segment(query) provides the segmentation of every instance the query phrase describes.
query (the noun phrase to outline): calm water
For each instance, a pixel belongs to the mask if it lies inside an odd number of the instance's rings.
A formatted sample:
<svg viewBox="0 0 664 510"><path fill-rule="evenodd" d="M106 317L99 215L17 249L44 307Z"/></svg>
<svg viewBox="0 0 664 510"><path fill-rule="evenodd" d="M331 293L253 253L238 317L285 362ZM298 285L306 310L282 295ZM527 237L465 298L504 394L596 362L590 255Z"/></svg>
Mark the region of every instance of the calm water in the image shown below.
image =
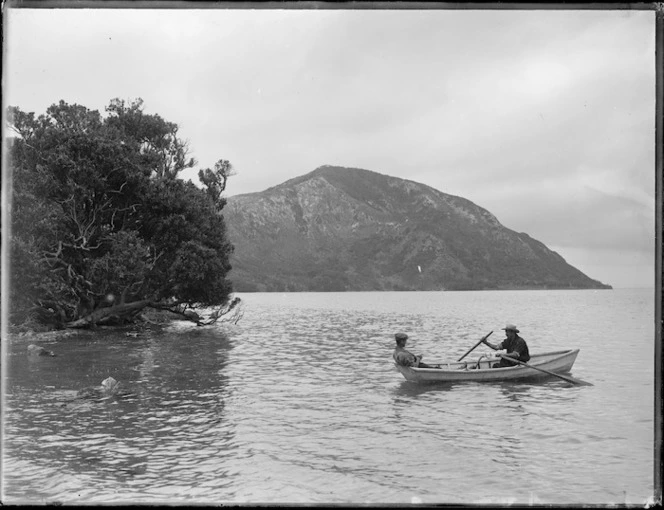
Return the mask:
<svg viewBox="0 0 664 510"><path fill-rule="evenodd" d="M654 294L653 290L573 291L244 294L244 316L237 325L206 329L179 322L163 330L86 333L38 343L58 354L56 358L28 358L25 347L35 339L13 338L7 350L5 390L3 502L124 503L393 503L642 504L653 494L654 380ZM409 348L427 359L458 358L482 336L494 329L493 342L505 337L501 329L507 321L517 323L532 352L575 347L582 349L571 375L594 383L593 387L575 386L556 379L539 382L419 386L406 382L391 364L394 331L409 333ZM75 399L76 390L99 383L110 374L132 393L98 402ZM482 345L470 357L488 352Z"/></svg>

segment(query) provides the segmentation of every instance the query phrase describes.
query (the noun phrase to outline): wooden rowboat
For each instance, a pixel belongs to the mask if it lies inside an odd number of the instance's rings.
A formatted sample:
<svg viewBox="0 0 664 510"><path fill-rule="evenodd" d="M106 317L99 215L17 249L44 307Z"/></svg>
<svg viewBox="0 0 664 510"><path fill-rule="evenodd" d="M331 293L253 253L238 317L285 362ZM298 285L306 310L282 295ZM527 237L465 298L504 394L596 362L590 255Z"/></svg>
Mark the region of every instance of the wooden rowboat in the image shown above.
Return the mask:
<svg viewBox="0 0 664 510"><path fill-rule="evenodd" d="M426 363L441 368L418 368L402 366L395 363L396 367L408 381L423 383L476 381L483 382L514 380L539 377L549 377L544 371L552 372L556 374L563 374L570 371L579 352L579 348L531 355L528 364L542 370L521 365L513 367L491 368L494 364L500 363L500 359L484 356L470 361L430 362Z"/></svg>

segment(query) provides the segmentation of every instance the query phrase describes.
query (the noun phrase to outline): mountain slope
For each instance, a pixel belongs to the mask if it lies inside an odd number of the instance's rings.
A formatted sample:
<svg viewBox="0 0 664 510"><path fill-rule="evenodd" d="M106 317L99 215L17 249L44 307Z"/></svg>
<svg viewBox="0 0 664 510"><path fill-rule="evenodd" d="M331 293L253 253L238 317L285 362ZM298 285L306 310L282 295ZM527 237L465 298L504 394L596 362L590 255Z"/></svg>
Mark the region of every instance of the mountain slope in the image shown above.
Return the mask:
<svg viewBox="0 0 664 510"><path fill-rule="evenodd" d="M502 226L491 213L465 199L443 193L428 186L366 170L324 166L261 192L230 197L224 211L229 237L235 246L230 277L238 292L255 291L433 290L539 288L611 288L586 276L540 242L523 233L517 233Z"/></svg>

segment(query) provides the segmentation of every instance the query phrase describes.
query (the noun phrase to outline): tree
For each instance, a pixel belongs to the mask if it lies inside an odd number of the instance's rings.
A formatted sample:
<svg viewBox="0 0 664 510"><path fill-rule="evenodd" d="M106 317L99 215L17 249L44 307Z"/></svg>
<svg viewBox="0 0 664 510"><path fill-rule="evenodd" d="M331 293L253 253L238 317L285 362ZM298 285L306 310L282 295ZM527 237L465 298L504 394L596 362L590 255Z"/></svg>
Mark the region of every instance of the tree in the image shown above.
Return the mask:
<svg viewBox="0 0 664 510"><path fill-rule="evenodd" d="M213 315L196 314L198 324L213 322L236 306L240 300L232 298L232 283L225 278L231 269L229 258L233 248L228 240L221 210L226 202L221 196L232 167L229 162L216 166L202 189L178 178L180 172L195 165L195 160L188 157L188 144L177 137L178 127L156 115L145 115L141 99L128 104L115 98L106 109L107 117L79 105L70 105L62 101L38 117L14 107L9 108L9 119L18 136L10 145L9 156L13 173L11 239L11 320L33 319L59 327L79 327L128 320L147 306L174 311L193 320L192 309L216 307Z"/></svg>
<svg viewBox="0 0 664 510"><path fill-rule="evenodd" d="M108 124L114 127L128 139L139 145L141 153L150 169L153 176L164 179L176 179L182 170L194 167L197 163L194 158L188 158L189 152L189 143L177 137L178 128L177 124L165 121L158 115L143 115L143 100L139 99L126 106L125 100L113 99L105 110L109 113Z"/></svg>
<svg viewBox="0 0 664 510"><path fill-rule="evenodd" d="M206 186L207 192L210 197L220 211L225 206L226 200L222 198L222 194L225 190L228 178L234 174L234 170L229 161L221 159L216 163L213 171L208 168L204 170L200 170L198 175L200 182Z"/></svg>

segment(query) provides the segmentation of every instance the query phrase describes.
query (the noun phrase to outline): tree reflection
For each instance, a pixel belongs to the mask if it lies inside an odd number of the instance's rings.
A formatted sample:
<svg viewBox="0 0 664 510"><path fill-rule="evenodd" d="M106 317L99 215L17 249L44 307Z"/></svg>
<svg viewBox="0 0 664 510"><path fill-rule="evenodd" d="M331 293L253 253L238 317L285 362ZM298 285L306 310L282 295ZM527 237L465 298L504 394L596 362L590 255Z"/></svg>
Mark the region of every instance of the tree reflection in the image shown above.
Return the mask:
<svg viewBox="0 0 664 510"><path fill-rule="evenodd" d="M12 365L7 387L13 389L7 396L4 460L8 470L5 478L6 496L39 501L100 501L106 487L122 485L127 487L124 498L134 493L138 498L179 487L190 494L202 494L213 486L218 498L221 485L212 483L229 468L224 464L235 447L235 424L226 417L226 404L231 392L225 372L232 344L220 330L171 328L166 330L153 330L130 336L121 330L83 335L51 344L59 357L31 362L23 351L24 345L11 345ZM110 374L120 382L124 391L113 397L95 400L76 398L76 389L97 383ZM58 480L54 485L43 480Z"/></svg>

